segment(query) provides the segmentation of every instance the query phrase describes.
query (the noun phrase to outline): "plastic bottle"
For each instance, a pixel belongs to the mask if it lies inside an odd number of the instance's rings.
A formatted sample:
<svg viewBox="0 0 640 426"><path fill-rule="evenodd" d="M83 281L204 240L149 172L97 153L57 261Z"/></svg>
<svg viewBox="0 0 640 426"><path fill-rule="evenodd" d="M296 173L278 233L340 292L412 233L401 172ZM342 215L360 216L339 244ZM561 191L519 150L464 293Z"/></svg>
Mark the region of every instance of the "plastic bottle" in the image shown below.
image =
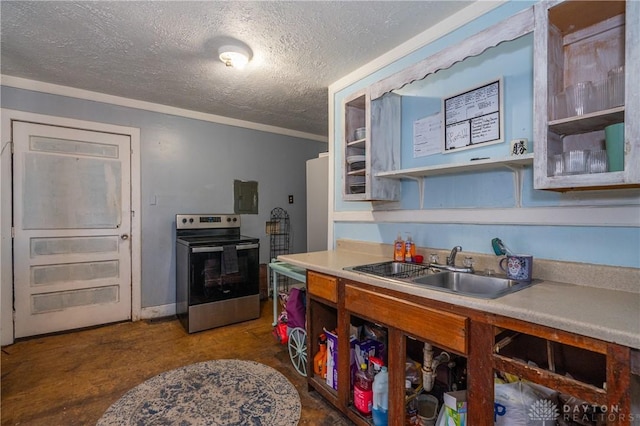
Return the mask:
<svg viewBox="0 0 640 426"><path fill-rule="evenodd" d="M373 392L372 387L373 383L373 379L367 369L367 363L362 363L359 370L354 377L354 381L353 400L355 408L364 416L369 416L371 413L373 398Z"/></svg>
<svg viewBox="0 0 640 426"><path fill-rule="evenodd" d="M398 233L397 237L394 243L394 261L401 262L403 262L405 257L404 254L405 249L405 245L404 241L403 241L400 233Z"/></svg>
<svg viewBox="0 0 640 426"><path fill-rule="evenodd" d="M420 425L420 421L418 417L418 409L417 402L415 397L413 388L410 380L405 380L405 398L409 398L406 404L406 411L405 422L406 426L413 426Z"/></svg>
<svg viewBox="0 0 640 426"><path fill-rule="evenodd" d="M327 369L327 352L326 337L323 332L318 339L319 349L318 353L314 357L314 374L323 378L326 379Z"/></svg>
<svg viewBox="0 0 640 426"><path fill-rule="evenodd" d="M373 385L373 404L372 406L373 422L375 426L387 426L388 422L388 376L387 367L383 366L378 374L375 375Z"/></svg>
<svg viewBox="0 0 640 426"><path fill-rule="evenodd" d="M415 258L416 250L415 245L410 234L408 234L407 241L406 239L405 246L404 261L407 262L414 262Z"/></svg>

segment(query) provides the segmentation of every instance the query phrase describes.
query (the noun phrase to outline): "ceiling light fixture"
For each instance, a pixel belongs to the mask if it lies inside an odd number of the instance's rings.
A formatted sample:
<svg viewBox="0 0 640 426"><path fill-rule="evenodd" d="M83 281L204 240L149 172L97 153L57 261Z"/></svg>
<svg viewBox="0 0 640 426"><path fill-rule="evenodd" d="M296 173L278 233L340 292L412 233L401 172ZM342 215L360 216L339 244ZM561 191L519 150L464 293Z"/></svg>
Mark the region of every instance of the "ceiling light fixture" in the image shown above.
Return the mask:
<svg viewBox="0 0 640 426"><path fill-rule="evenodd" d="M231 67L241 69L246 66L250 59L250 54L248 50L242 47L235 45L226 45L219 48L219 58L227 67Z"/></svg>

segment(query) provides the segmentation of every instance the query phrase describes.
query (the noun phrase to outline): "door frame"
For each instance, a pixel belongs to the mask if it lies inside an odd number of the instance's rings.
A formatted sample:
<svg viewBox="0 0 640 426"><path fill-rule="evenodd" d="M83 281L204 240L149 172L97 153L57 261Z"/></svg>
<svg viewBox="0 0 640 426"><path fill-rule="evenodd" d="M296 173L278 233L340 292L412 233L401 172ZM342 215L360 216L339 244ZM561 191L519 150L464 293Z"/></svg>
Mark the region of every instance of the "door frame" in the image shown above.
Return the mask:
<svg viewBox="0 0 640 426"><path fill-rule="evenodd" d="M0 345L7 345L14 342L13 285L12 226L13 221L12 212L12 121L23 121L41 124L118 134L129 136L131 141L131 283L131 321L140 320L141 308L141 176L140 129L136 128L39 114L2 108L0 112L1 119L0 128L1 132L0 151L0 307Z"/></svg>

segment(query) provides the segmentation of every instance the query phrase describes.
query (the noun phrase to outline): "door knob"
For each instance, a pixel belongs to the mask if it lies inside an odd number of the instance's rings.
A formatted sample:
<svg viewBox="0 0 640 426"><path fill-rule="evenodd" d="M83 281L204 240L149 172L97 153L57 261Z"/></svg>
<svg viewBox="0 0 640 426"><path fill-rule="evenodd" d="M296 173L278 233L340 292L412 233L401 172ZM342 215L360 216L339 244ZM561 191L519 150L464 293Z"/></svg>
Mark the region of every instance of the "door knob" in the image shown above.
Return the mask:
<svg viewBox="0 0 640 426"><path fill-rule="evenodd" d="M122 234L121 237L122 240L126 240L130 237L126 234Z"/></svg>

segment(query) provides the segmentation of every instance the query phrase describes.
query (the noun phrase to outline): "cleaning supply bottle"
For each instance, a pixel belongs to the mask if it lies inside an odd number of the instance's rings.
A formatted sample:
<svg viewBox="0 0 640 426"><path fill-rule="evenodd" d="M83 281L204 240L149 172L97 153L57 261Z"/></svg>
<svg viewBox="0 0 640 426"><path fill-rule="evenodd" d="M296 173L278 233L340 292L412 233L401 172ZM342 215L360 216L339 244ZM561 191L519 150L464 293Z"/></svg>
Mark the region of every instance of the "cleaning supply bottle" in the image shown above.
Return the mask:
<svg viewBox="0 0 640 426"><path fill-rule="evenodd" d="M318 339L319 349L318 353L314 357L314 374L323 378L326 379L327 365L327 352L326 337L323 332Z"/></svg>
<svg viewBox="0 0 640 426"><path fill-rule="evenodd" d="M387 426L388 422L388 374L387 367L383 366L378 374L375 375L372 388L373 390L373 402L372 406L373 422L375 426Z"/></svg>
<svg viewBox="0 0 640 426"><path fill-rule="evenodd" d="M353 401L355 407L363 416L369 416L371 413L373 398L373 392L372 387L373 383L373 379L368 371L366 363L362 363L359 370L356 374L354 378Z"/></svg>
<svg viewBox="0 0 640 426"><path fill-rule="evenodd" d="M404 254L405 249L405 245L404 241L403 241L400 233L398 233L397 237L394 243L394 258L393 256L394 261L399 262L403 262L405 257Z"/></svg>
<svg viewBox="0 0 640 426"><path fill-rule="evenodd" d="M407 400L406 404L405 425L408 426L418 426L421 424L420 420L418 416L418 409L417 402L412 385L410 380L405 380L405 400Z"/></svg>
<svg viewBox="0 0 640 426"><path fill-rule="evenodd" d="M405 246L404 261L407 262L413 262L415 261L416 249L415 245L410 234L408 234L407 239L405 242Z"/></svg>

